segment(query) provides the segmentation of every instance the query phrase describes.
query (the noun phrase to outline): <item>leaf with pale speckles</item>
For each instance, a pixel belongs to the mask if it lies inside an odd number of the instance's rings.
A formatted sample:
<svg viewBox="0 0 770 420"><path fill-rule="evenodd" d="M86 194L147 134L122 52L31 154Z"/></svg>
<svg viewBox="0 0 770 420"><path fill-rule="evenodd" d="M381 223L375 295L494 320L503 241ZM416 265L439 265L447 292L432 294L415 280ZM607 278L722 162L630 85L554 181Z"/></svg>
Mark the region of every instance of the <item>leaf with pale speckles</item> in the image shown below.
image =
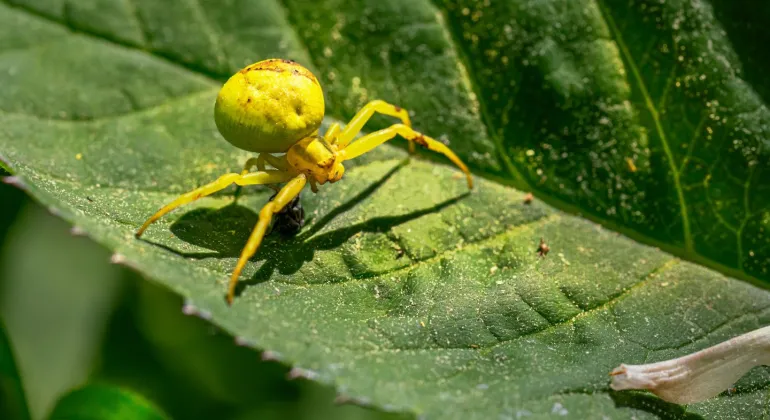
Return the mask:
<svg viewBox="0 0 770 420"><path fill-rule="evenodd" d="M186 312L199 314L251 346L296 367L293 373L336 385L343 400L440 418L501 418L565 416L575 418L752 418L765 410L770 372L756 368L730 393L683 409L644 394L610 392L608 372L619 364L669 359L768 323L770 294L703 266L748 279L768 280L768 168L766 82L758 71L769 60L749 29L732 25L729 16L767 22L767 7L749 16L725 2L544 0L493 2L403 1L315 2L264 0L157 2L147 0L75 2L3 0L0 13L0 152L15 181L36 199L117 254L113 257L188 299ZM230 74L250 62L273 56L293 58L314 69L326 87L329 119L347 119L367 100L379 97L409 108L417 128L450 143L477 173L478 187L470 194L454 169L424 152L407 163L405 151L387 145L353 162L342 182L302 196L308 225L296 238L269 237L246 270L237 302L229 309L222 300L228 275L270 191L253 187L235 203L231 189L177 211L151 227L141 242L132 232L162 203L227 171L237 170L248 155L221 140L212 121L212 105L219 85ZM591 218L698 263L686 262L536 201L528 204L512 186L530 190L562 210L582 209ZM535 252L542 237L551 248L544 258ZM367 130L388 123L376 118Z"/></svg>

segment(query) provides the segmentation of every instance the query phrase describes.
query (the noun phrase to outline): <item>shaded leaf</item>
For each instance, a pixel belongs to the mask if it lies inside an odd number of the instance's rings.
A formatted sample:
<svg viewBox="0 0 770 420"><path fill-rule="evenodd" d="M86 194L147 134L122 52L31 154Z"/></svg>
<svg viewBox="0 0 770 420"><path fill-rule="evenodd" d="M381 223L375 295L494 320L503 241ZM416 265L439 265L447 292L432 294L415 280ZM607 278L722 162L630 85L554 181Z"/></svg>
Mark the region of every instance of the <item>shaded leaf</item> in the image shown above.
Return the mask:
<svg viewBox="0 0 770 420"><path fill-rule="evenodd" d="M107 384L91 384L71 392L60 399L50 416L49 420L98 420L160 420L168 418L164 413L141 396L127 389Z"/></svg>
<svg viewBox="0 0 770 420"><path fill-rule="evenodd" d="M17 350L17 363L24 380L31 416L36 419L44 418L62 394L79 385L89 376L106 326L106 320L122 284L119 280L120 270L109 263L109 254L101 247L89 240L71 235L67 224L36 206L24 206L10 231L0 254L0 313Z"/></svg>
<svg viewBox="0 0 770 420"><path fill-rule="evenodd" d="M4 418L24 420L23 419L30 419L22 382L15 363L14 354L11 344L5 332L4 324L0 323L0 415Z"/></svg>

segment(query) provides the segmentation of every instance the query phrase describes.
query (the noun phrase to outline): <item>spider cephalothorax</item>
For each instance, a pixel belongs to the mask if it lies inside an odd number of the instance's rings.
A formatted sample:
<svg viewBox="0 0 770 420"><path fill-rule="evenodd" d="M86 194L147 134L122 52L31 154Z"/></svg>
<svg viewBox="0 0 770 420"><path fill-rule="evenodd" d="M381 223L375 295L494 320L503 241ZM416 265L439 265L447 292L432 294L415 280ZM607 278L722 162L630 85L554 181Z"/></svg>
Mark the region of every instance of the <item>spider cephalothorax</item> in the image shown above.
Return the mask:
<svg viewBox="0 0 770 420"><path fill-rule="evenodd" d="M156 212L137 231L135 236L140 237L149 225L173 209L233 185L271 185L277 192L259 213L259 219L242 252L231 277L226 302L232 303L237 283L242 269L258 248L274 216L292 202L309 181L312 191L317 192L317 185L338 182L344 174L343 162L361 155L398 135L410 140L410 151L417 144L445 155L466 174L468 185L472 189L472 177L463 162L444 144L413 130L406 110L379 100L372 101L363 107L343 129L334 122L322 137L318 133L324 114L323 92L317 79L309 70L290 60L272 59L258 62L244 68L230 78L221 89L215 104L214 115L217 128L225 139L238 148L258 153L256 157L248 159L241 173L224 174L213 182L182 195ZM402 122L369 134L352 141L375 112L399 118ZM250 172L255 165L258 171ZM273 187L285 183L282 188Z"/></svg>
<svg viewBox="0 0 770 420"><path fill-rule="evenodd" d="M344 173L344 167L341 159L344 155L338 152L337 148L332 144L326 141L323 137L314 136L304 138L290 147L285 157L292 167L296 168L310 177L311 184L315 182L322 184L329 182L333 183L341 179Z"/></svg>

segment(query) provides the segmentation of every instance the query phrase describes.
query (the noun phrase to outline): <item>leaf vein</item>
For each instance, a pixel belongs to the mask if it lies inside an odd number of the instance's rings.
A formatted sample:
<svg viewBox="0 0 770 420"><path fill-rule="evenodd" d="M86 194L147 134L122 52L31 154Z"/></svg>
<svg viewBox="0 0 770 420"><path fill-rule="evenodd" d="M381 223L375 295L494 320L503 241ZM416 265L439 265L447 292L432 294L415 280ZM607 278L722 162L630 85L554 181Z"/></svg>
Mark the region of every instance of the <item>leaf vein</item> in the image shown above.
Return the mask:
<svg viewBox="0 0 770 420"><path fill-rule="evenodd" d="M224 69L225 71L229 70L228 61L226 54L226 50L221 40L221 34L217 31L209 20L205 11L198 0L187 0L187 2L190 6L206 36L212 49L212 53L217 62L224 65Z"/></svg>
<svg viewBox="0 0 770 420"><path fill-rule="evenodd" d="M704 124L708 117L708 113L704 112L699 121L694 131L689 144L687 153L681 162L678 170L680 174L684 173L685 169L692 157L694 150L694 146L701 134L702 129Z"/></svg>
<svg viewBox="0 0 770 420"><path fill-rule="evenodd" d="M523 224L515 225L499 233L485 237L477 241L468 243L461 248L452 248L433 256L422 259L415 259L413 263L405 266L390 270L371 274L358 275L342 282L362 281L366 280L375 279L396 274L407 274L424 265L433 263L452 256L460 252L481 248L489 243L494 242L516 232L526 229L530 229L536 226L541 226L555 222L560 218L555 214L551 214L528 222ZM280 280L276 281L297 286L297 282L284 282Z"/></svg>
<svg viewBox="0 0 770 420"><path fill-rule="evenodd" d="M25 13L39 19L62 26L74 33L82 35L102 43L106 42L112 44L113 46L141 52L160 60L175 67L189 71L197 75L206 77L212 82L228 77L230 75L222 74L216 74L202 67L180 61L172 57L172 56L150 48L145 48L129 42L101 33L96 32L89 29L79 27L69 22L47 15L29 7L19 4L12 3L10 0L0 0L0 2L14 9Z"/></svg>
<svg viewBox="0 0 770 420"><path fill-rule="evenodd" d="M488 350L502 344L513 342L551 331L559 327L572 324L576 321L589 315L609 309L628 296L637 289L643 286L650 280L678 264L680 260L673 258L666 261L646 274L641 280L625 288L620 292L609 297L607 301L579 313L568 319L552 323L548 326L538 330L512 338L502 342L486 348Z"/></svg>
<svg viewBox="0 0 770 420"><path fill-rule="evenodd" d="M436 0L430 0L435 9L439 24L444 32L447 42L457 58L457 65L461 75L470 89L478 105L482 122L486 130L486 134L493 140L500 159L503 163L512 177L513 184L516 188L524 190L531 190L529 183L513 161L509 157L505 150L501 137L498 133L492 118L489 113L487 106L478 83L478 78L475 73L462 42L458 39L459 35L452 29L452 25L448 23L448 19L444 10L438 5Z"/></svg>
<svg viewBox="0 0 770 420"><path fill-rule="evenodd" d="M649 349L653 351L674 350L679 350L688 346L695 344L696 342L704 339L721 329L751 318L757 319L760 316L769 312L770 312L770 306L764 306L764 307L751 311L746 312L736 317L729 318L725 320L696 336L691 338L686 342L680 345L672 346L650 347Z"/></svg>
<svg viewBox="0 0 770 420"><path fill-rule="evenodd" d="M131 17L135 22L137 26L140 42L141 40L141 45L146 47L148 45L150 37L145 23L139 12L137 5L134 0L124 0L124 4L128 10L128 12Z"/></svg>
<svg viewBox="0 0 770 420"><path fill-rule="evenodd" d="M683 236L686 251L690 252L694 252L694 245L691 232L689 216L683 189L680 180L680 174L677 167L672 150L669 143L667 134L663 127L660 115L655 105L638 68L624 40L620 31L611 15L604 4L602 0L596 0L601 13L611 32L633 76L647 108L654 122L655 130L659 137L670 169L678 199L682 224Z"/></svg>

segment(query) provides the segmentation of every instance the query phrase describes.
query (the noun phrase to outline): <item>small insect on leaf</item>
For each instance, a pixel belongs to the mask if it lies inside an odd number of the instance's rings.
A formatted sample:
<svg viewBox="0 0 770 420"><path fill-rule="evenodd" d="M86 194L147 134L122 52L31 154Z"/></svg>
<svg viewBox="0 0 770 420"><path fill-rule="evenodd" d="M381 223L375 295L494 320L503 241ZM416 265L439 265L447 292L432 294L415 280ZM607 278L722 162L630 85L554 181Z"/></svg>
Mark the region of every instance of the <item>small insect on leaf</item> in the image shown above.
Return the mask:
<svg viewBox="0 0 770 420"><path fill-rule="evenodd" d="M525 205L526 204L530 204L534 199L534 197L532 193L527 193L524 197L523 201Z"/></svg>
<svg viewBox="0 0 770 420"><path fill-rule="evenodd" d="M546 244L543 238L541 238L537 250L538 255L541 257L545 257L548 253L550 251L550 247Z"/></svg>

